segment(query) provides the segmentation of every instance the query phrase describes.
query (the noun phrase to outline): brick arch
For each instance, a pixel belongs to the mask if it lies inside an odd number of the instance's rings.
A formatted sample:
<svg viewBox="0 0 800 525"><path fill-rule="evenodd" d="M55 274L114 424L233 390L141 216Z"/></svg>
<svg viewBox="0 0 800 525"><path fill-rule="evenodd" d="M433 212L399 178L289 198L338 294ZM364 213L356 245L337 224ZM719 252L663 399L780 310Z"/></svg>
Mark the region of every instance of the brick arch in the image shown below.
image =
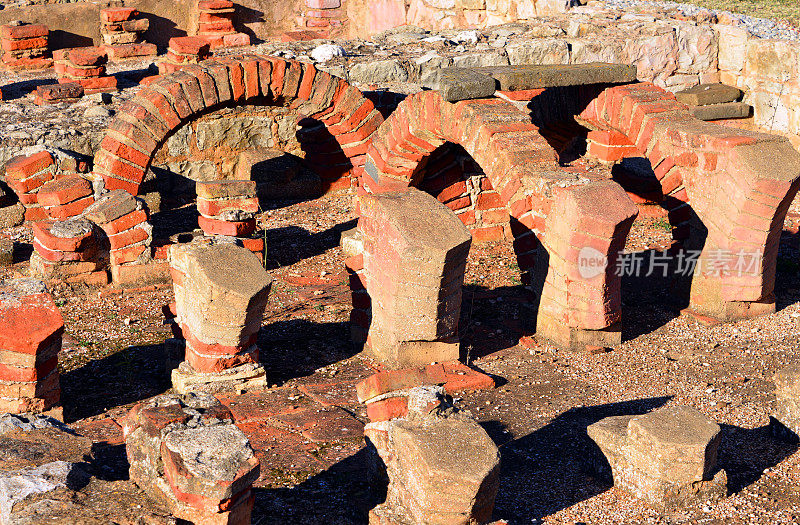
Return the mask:
<svg viewBox="0 0 800 525"><path fill-rule="evenodd" d="M800 186L800 156L784 137L740 130L698 120L670 93L647 82L608 88L592 101L579 117L590 126L622 134L638 152L648 158L661 185L663 193L675 203L670 213L673 223L683 221L687 226L692 217L692 230L705 235L699 260L701 271L694 274L690 294L691 311L725 321L749 317L774 311L774 288L778 248L782 228L787 211ZM753 265L754 271L739 272L738 261Z"/></svg>
<svg viewBox="0 0 800 525"><path fill-rule="evenodd" d="M269 56L246 55L206 61L196 65L190 65L143 88L132 100L125 103L111 121L94 160L94 173L98 181L102 180L105 190L122 189L136 195L156 151L174 131L202 114L224 107L250 103L287 104L303 117L306 130L316 131L320 135L310 162L312 169L317 168L324 181L331 183L351 172L356 177L363 166L369 138L383 121L383 117L360 91L343 80L317 69L311 64Z"/></svg>
<svg viewBox="0 0 800 525"><path fill-rule="evenodd" d="M620 338L621 296L620 279L614 272L616 255L623 247L637 209L621 187L613 181L581 178L560 168L556 154L527 115L502 99L469 100L453 103L443 100L438 92L428 91L409 96L387 119L374 136L368 152L362 180L363 192L396 191L419 185L422 162L442 145L449 142L461 145L480 166L504 203L511 217L515 248L521 269L531 271L537 266L537 260L548 262L538 266L533 278L541 288L536 330L538 334L566 346L618 343ZM581 248L592 248L610 263L594 275L580 275Z"/></svg>

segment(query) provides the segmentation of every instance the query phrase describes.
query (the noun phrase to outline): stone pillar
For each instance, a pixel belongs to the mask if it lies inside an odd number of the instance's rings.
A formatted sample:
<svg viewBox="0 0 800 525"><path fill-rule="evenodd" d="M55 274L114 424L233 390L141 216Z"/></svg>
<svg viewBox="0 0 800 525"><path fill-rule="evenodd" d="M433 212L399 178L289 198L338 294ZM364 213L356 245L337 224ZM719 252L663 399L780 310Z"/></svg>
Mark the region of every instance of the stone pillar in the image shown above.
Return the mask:
<svg viewBox="0 0 800 525"><path fill-rule="evenodd" d="M208 240L170 246L169 259L175 294L177 319L186 342L185 361L171 373L173 386L178 392L202 391L211 392L264 388L267 384L264 368L258 363L259 350L256 342L272 281L255 255L249 251L230 243L214 244Z"/></svg>
<svg viewBox="0 0 800 525"><path fill-rule="evenodd" d="M57 406L60 400L60 390L57 357L61 348L64 320L42 282L34 279L14 279L0 283L0 413L46 413L63 420L61 408Z"/></svg>
<svg viewBox="0 0 800 525"><path fill-rule="evenodd" d="M359 400L366 403L371 422L364 427L368 448L372 455L369 466L372 482L378 492L386 494L385 501L369 512L369 525L403 525L409 523L468 525L487 523L491 516L499 483L499 451L484 429L475 421L443 403L443 387L415 385L445 382L444 378L427 369L400 376L393 372L382 372L362 381L356 386Z"/></svg>
<svg viewBox="0 0 800 525"><path fill-rule="evenodd" d="M679 406L661 409L644 415L608 417L589 426L587 430L589 437L595 441L608 463L599 458L596 463L598 474L607 475L609 469L615 485L661 508L670 508L694 502L722 499L727 495L727 476L724 470L716 470L717 451L720 440L720 426L693 408Z"/></svg>
<svg viewBox="0 0 800 525"><path fill-rule="evenodd" d="M250 525L254 499L251 488L259 474L259 463L247 438L234 424L231 412L210 395L192 395L182 397L171 395L160 396L135 406L123 420L123 429L132 480L151 497L163 503L175 517L199 525Z"/></svg>
<svg viewBox="0 0 800 525"><path fill-rule="evenodd" d="M358 225L364 242L363 266L372 308L372 318L366 345L378 358L392 368L410 367L459 359L458 330L464 272L471 241L470 233L453 212L428 194L412 188L404 192L361 196L361 216Z"/></svg>

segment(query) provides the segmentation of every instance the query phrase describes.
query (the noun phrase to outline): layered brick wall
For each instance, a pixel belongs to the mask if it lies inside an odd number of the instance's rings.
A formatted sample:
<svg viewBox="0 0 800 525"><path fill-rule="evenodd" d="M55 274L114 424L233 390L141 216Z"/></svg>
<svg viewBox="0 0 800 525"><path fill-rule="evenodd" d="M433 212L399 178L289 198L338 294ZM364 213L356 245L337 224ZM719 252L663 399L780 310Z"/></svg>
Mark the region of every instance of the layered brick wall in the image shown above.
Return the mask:
<svg viewBox="0 0 800 525"><path fill-rule="evenodd" d="M613 271L618 250L622 247L637 210L620 186L612 182L582 178L560 169L557 156L527 114L502 99L467 100L455 103L445 102L438 92L428 91L408 97L378 130L369 149L361 189L366 192L399 191L422 183L424 160L445 143L459 144L481 167L507 209L519 263L527 283L534 279L532 271L538 262L537 287L542 286L537 333L566 345L604 343L619 339L618 323L621 311L620 279ZM609 266L586 278L580 272L582 249L592 249L591 253L607 260Z"/></svg>
<svg viewBox="0 0 800 525"><path fill-rule="evenodd" d="M109 129L95 158L95 174L103 180L106 189L123 189L133 194L137 193L157 149L170 135L193 119L215 109L249 103L276 104L286 105L305 117L306 131L318 135L313 151L306 156L306 162L328 183L350 184L351 177L357 177L364 163L369 138L383 121L383 117L359 91L342 80L318 70L312 65L275 57L245 56L203 62L161 79L140 91L134 99L124 104L109 125Z"/></svg>
<svg viewBox="0 0 800 525"><path fill-rule="evenodd" d="M773 293L779 240L787 211L800 186L800 156L786 138L738 130L696 120L673 95L649 83L641 83L608 88L588 106L580 117L590 126L619 133L642 155L648 158L660 183L673 226L692 230L692 245L702 247L691 290L691 307L694 311L723 320L730 320L774 311Z"/></svg>

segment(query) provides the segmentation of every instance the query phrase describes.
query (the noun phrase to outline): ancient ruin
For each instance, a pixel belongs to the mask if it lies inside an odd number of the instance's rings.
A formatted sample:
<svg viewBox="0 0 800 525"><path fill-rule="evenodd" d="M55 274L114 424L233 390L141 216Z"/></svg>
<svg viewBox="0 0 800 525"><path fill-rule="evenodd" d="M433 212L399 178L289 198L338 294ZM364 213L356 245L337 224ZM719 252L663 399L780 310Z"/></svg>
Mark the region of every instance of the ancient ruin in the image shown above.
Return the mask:
<svg viewBox="0 0 800 525"><path fill-rule="evenodd" d="M216 0L66 2L0 0L0 523L37 523L481 525L528 523L795 523L800 515L800 432L798 346L800 331L800 11L793 4L743 7L769 19L725 11L722 6L617 0Z"/></svg>

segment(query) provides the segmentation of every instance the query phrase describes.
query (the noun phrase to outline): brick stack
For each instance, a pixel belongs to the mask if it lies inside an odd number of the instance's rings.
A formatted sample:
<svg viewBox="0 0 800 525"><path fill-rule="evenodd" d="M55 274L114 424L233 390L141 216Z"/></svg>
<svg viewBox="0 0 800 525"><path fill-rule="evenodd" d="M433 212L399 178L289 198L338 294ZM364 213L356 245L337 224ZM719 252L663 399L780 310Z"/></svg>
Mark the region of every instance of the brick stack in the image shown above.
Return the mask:
<svg viewBox="0 0 800 525"><path fill-rule="evenodd" d="M370 456L369 473L376 492L386 494L384 502L370 510L370 523L385 525L398 525L409 523L483 524L490 521L499 484L499 451L484 429L477 422L443 403L443 389L437 386L417 386L429 379L423 375L409 382L397 379L408 379L407 373L400 378L381 372L356 384L359 400L366 403L371 422L364 427Z"/></svg>
<svg viewBox="0 0 800 525"><path fill-rule="evenodd" d="M6 163L5 169L6 173L5 182L17 195L20 201L25 207L25 219L29 221L35 221L47 218L46 210L38 202L38 193L44 184L54 179L56 172L56 164L51 154L45 150L31 155L15 157Z"/></svg>
<svg viewBox="0 0 800 525"><path fill-rule="evenodd" d="M156 45L142 42L141 34L149 28L149 19L139 18L139 13L135 8L127 7L102 9L100 13L101 19L101 33L106 51L110 59L119 59L150 56L154 56L158 53Z"/></svg>
<svg viewBox="0 0 800 525"><path fill-rule="evenodd" d="M361 216L357 225L364 242L363 259L367 290L371 299L372 317L366 346L391 369L459 359L458 329L464 272L471 241L470 235L463 223L448 208L427 193L411 188L405 192L362 196L360 200Z"/></svg>
<svg viewBox="0 0 800 525"><path fill-rule="evenodd" d="M587 153L595 157L602 162L612 163L620 161L627 157L634 157L641 156L641 154L625 135L615 130L610 129L606 130L592 130L587 133Z"/></svg>
<svg viewBox="0 0 800 525"><path fill-rule="evenodd" d="M63 319L52 298L47 292L42 282L34 279L16 279L0 283L0 413L47 412L60 418L59 409L54 409L60 400L59 374L57 368L58 354L61 348L63 329Z"/></svg>
<svg viewBox="0 0 800 525"><path fill-rule="evenodd" d="M341 28L347 15L342 10L342 0L305 0L305 4L307 8L304 14L306 27L307 27L320 34L324 38L328 37L333 32Z"/></svg>
<svg viewBox="0 0 800 525"><path fill-rule="evenodd" d="M49 56L48 45L49 31L47 26L39 24L31 24L27 25L0 25L0 44L2 48L2 64L6 69L15 70L42 69L53 66L53 60Z"/></svg>
<svg viewBox="0 0 800 525"><path fill-rule="evenodd" d="M233 18L235 11L234 2L227 0L200 0L198 4L199 15L198 24L198 36L205 38L213 49L224 47L250 46L250 37L243 33L237 33L233 24Z"/></svg>
<svg viewBox="0 0 800 525"><path fill-rule="evenodd" d="M73 83L53 84L37 86L34 96L34 103L41 106L59 103L71 103L79 101L84 96L84 89L81 84L74 82Z"/></svg>
<svg viewBox="0 0 800 525"><path fill-rule="evenodd" d="M160 75L172 73L179 70L188 65L196 64L206 59L210 56L210 46L207 40L201 37L175 37L170 39L167 53L164 58L159 61L158 66Z"/></svg>
<svg viewBox="0 0 800 525"><path fill-rule="evenodd" d="M46 183L38 191L38 204L44 208L46 214L49 218L62 221L79 215L90 205L94 202L94 196L91 184L81 176L72 175L70 176L62 176Z"/></svg>
<svg viewBox="0 0 800 525"><path fill-rule="evenodd" d="M72 219L65 221L42 221L33 225L34 240L33 244L34 250L30 263L32 273L43 279L57 279L69 282L80 282L92 285L102 286L108 284L108 275L104 268L106 262L100 252L97 235L91 223L83 219Z"/></svg>
<svg viewBox="0 0 800 525"><path fill-rule="evenodd" d="M254 499L251 488L260 475L259 462L247 438L234 423L230 411L211 395L195 395L187 396L163 395L135 406L122 420L123 431L130 468L130 478L152 498L165 504L170 513L181 521L205 525L244 525L250 523Z"/></svg>
<svg viewBox="0 0 800 525"><path fill-rule="evenodd" d="M263 260L264 250L264 238L259 236L253 237L256 227L255 215L258 211L259 206L255 181L235 180L197 182L196 186L197 198L197 209L200 214L198 221L201 228L207 236L221 236L234 237L237 243L255 253Z"/></svg>
<svg viewBox="0 0 800 525"><path fill-rule="evenodd" d="M86 47L58 51L54 54L56 63L55 67L59 83L79 83L84 89L85 94L90 94L117 91L117 77L106 75L106 64L108 60L108 53L102 47Z"/></svg>
<svg viewBox="0 0 800 525"><path fill-rule="evenodd" d="M175 294L177 318L186 344L185 360L172 374L173 386L177 392L203 391L210 392L262 388L266 387L266 373L258 363L259 350L256 342L272 281L257 258L247 250L229 243L218 244L208 241L172 245L169 250L169 261Z"/></svg>
<svg viewBox="0 0 800 525"><path fill-rule="evenodd" d="M147 263L150 259L150 247L152 240L152 225L147 221L148 217L141 201L123 190L116 190L103 195L94 203L85 210L83 216L97 225L105 232L108 240L107 247L109 251L108 257L113 276L122 271L119 267Z"/></svg>

